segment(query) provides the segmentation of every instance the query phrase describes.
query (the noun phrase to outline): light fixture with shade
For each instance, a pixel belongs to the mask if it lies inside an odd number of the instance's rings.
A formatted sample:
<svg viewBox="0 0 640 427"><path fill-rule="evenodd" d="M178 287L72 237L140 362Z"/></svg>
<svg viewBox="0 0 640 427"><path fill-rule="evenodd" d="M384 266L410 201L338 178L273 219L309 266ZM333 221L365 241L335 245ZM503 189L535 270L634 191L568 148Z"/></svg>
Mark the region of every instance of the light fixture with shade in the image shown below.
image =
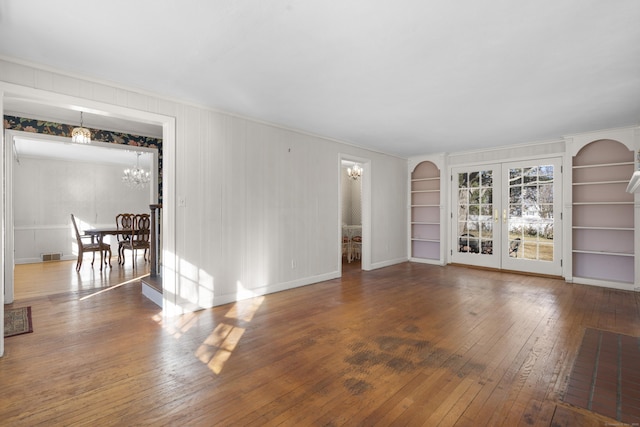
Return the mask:
<svg viewBox="0 0 640 427"><path fill-rule="evenodd" d="M637 192L640 185L640 149L637 154L635 165L635 170L630 179L626 191L629 193L633 193Z"/></svg>
<svg viewBox="0 0 640 427"><path fill-rule="evenodd" d="M89 129L83 127L83 112L81 112L80 127L75 127L72 131L72 142L76 143L80 143L87 144L91 142L91 134Z"/></svg>
<svg viewBox="0 0 640 427"><path fill-rule="evenodd" d="M142 152L136 152L136 163L135 167L125 169L122 179L123 183L132 188L143 189L150 180L150 173L139 167L139 159Z"/></svg>
<svg viewBox="0 0 640 427"><path fill-rule="evenodd" d="M347 174L350 178L354 180L358 180L362 175L362 168L358 164L354 164L353 167L349 167L347 170Z"/></svg>

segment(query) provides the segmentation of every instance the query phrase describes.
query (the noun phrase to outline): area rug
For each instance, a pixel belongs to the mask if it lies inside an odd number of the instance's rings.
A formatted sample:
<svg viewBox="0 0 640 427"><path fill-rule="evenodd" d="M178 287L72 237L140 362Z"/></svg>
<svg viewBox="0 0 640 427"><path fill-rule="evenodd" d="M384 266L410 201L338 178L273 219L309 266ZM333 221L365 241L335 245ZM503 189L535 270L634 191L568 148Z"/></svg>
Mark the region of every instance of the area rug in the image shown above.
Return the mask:
<svg viewBox="0 0 640 427"><path fill-rule="evenodd" d="M566 403L598 413L618 421L635 425L640 422L640 337L634 337L596 329L587 328L570 376L568 386L563 399Z"/></svg>
<svg viewBox="0 0 640 427"><path fill-rule="evenodd" d="M33 332L31 313L31 307L11 308L5 308L4 315L4 337L7 337L24 334Z"/></svg>

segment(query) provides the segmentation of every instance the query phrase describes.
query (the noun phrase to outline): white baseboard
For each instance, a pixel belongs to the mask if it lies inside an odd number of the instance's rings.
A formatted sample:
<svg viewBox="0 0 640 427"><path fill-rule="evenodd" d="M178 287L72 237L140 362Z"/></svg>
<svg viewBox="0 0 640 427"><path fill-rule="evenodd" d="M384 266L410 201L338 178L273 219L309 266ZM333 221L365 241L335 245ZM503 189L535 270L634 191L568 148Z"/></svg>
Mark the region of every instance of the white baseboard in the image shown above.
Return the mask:
<svg viewBox="0 0 640 427"><path fill-rule="evenodd" d="M408 261L408 258L396 258L398 259L393 259L371 264L371 270L373 270L390 266L406 262Z"/></svg>
<svg viewBox="0 0 640 427"><path fill-rule="evenodd" d="M163 306L163 299L162 295L159 291L143 282L142 283L142 294L153 302L157 305L162 308Z"/></svg>

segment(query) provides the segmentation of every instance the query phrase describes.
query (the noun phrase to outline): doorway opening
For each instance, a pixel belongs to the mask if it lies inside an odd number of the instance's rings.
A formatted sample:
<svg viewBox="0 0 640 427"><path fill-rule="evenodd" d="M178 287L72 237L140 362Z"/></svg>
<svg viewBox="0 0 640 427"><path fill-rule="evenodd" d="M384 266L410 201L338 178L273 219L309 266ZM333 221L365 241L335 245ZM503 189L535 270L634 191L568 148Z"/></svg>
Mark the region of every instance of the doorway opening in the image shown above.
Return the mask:
<svg viewBox="0 0 640 427"><path fill-rule="evenodd" d="M78 254L76 239L69 226L69 214L75 214L80 229L113 227L116 214L123 212L149 213L149 205L158 200L158 148L138 147L133 150L127 145L93 141L90 145L70 143L69 138L40 133L8 130L4 134L6 139L5 156L6 196L8 203L6 209L7 238L13 242L13 287L7 279L6 296L7 302L28 298L103 287L102 277L71 275L68 280L37 281L25 279L25 271L37 270L44 274L48 271L64 274L64 269L55 263L74 264ZM122 181L123 172L141 157L140 166L151 173L150 182L140 188L131 188ZM114 236L106 236L105 241L112 246L112 253L117 253L117 242Z"/></svg>
<svg viewBox="0 0 640 427"><path fill-rule="evenodd" d="M7 231L4 241L4 265L8 266L3 273L3 303L12 303L14 298L14 269L16 248L13 210L15 155L20 155L25 170L27 162L39 161L51 168L45 157L45 151L55 162L78 156L80 151L89 156L89 160L105 164L100 170L119 169L120 173L136 164L138 152L142 153L141 165L146 170L154 170L150 181L140 194L146 206L159 200L159 177L163 175L157 148L136 145L134 151L130 145L93 141L89 144L71 144L68 138L36 132L27 132L16 130L7 130L2 138L5 161L2 173L5 178L4 223ZM14 117L19 117L51 123L71 123L79 110L91 111L87 116L94 121L87 124L93 129L107 129L116 134L145 135L149 138L162 138L165 153L173 147L174 142L172 133L168 133L173 127L173 119L152 113L147 113L49 93L33 89L12 87L11 91L3 92L1 113ZM62 185L60 177L48 181L46 188L50 190ZM77 186L89 185L85 176L75 180ZM107 202L98 196L94 204L103 208ZM120 174L114 187L123 184ZM77 157L78 165L89 164ZM40 257L38 253L29 260L38 261ZM50 250L37 249L46 255ZM97 218L86 218L93 224Z"/></svg>
<svg viewBox="0 0 640 427"><path fill-rule="evenodd" d="M340 219L341 227L340 240L341 266L343 272L362 269L363 249L365 241L363 237L363 184L365 173L361 162L351 160L341 160L340 165Z"/></svg>

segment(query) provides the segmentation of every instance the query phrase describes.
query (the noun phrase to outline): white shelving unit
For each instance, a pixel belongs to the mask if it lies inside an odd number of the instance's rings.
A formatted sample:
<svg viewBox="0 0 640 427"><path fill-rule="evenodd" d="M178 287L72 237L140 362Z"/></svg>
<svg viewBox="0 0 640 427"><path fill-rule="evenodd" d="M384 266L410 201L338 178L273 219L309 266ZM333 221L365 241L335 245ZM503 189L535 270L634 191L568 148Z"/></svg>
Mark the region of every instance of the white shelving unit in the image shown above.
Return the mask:
<svg viewBox="0 0 640 427"><path fill-rule="evenodd" d="M635 255L634 250L634 195L626 192L629 179L634 171L634 154L623 144L613 140L603 139L594 141L582 147L573 158L572 202L572 256L573 276L579 283L580 279L633 284L634 280Z"/></svg>
<svg viewBox="0 0 640 427"><path fill-rule="evenodd" d="M416 166L411 175L411 259L416 260L426 260L440 262L441 258L441 194L440 169L433 163L429 161L423 161Z"/></svg>

